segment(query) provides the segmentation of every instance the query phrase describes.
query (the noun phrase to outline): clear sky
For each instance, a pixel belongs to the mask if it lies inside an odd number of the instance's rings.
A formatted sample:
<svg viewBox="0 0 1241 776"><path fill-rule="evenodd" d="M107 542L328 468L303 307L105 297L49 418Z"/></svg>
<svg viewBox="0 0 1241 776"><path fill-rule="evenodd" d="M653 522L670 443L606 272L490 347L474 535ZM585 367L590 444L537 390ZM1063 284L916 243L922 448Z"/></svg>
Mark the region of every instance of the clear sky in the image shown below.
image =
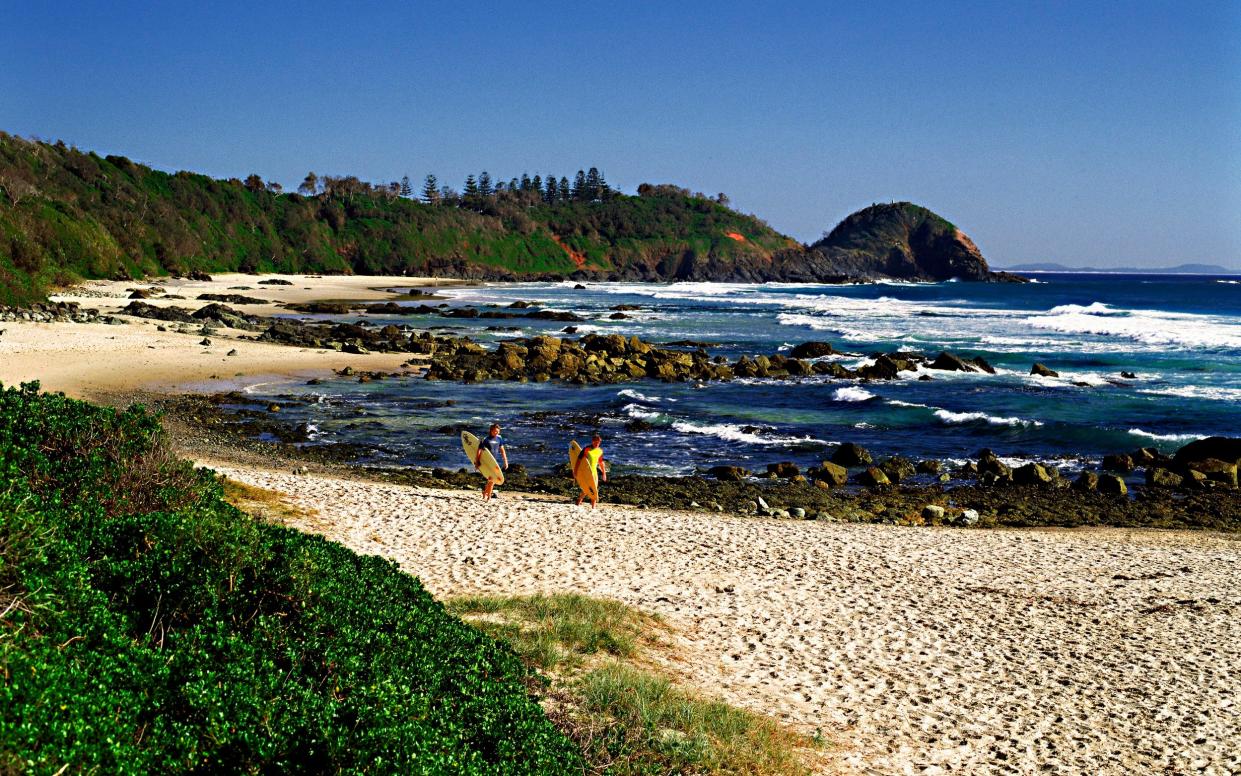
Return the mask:
<svg viewBox="0 0 1241 776"><path fill-rule="evenodd" d="M726 192L737 207L804 241L812 241L850 212L873 202L906 199L929 206L969 232L995 265L1041 260L1104 266L1214 262L1241 269L1241 2L806 2L502 3L10 2L0 14L0 129L132 158L161 168L240 178L252 172L294 186L308 170L384 181L433 173L453 185L480 169L506 179L526 171L567 175L596 164L612 184L631 192L641 181L673 182L710 193Z"/></svg>

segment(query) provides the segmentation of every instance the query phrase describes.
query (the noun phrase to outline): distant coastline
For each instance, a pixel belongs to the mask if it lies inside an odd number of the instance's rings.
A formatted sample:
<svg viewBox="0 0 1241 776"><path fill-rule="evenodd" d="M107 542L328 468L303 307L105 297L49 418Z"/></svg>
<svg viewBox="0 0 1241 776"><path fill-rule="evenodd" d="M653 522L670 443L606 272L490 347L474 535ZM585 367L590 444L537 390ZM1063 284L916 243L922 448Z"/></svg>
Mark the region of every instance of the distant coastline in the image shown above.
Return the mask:
<svg viewBox="0 0 1241 776"><path fill-rule="evenodd" d="M997 269L1001 271L1043 274L1053 273L1100 274L1179 275L1212 276L1217 275L1236 276L1241 275L1241 269L1232 269L1218 265L1189 263L1166 267L1151 268L1131 267L1108 268L1088 267L1071 267L1055 263L1024 263Z"/></svg>

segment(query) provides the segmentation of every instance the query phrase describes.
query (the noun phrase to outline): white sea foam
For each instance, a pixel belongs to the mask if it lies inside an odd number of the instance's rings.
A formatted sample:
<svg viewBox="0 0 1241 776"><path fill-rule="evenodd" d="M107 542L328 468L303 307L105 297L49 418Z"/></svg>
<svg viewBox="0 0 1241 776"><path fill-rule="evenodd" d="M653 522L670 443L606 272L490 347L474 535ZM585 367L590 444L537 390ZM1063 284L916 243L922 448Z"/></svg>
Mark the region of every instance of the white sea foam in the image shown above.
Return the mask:
<svg viewBox="0 0 1241 776"><path fill-rule="evenodd" d="M1136 309L1117 309L1103 303L1097 302L1088 305L1063 305L1054 307L1046 313L1026 318L1025 322L1034 328L1072 334L1083 334L1124 339L1155 346L1189 348L1241 348L1241 326L1219 316Z"/></svg>
<svg viewBox="0 0 1241 776"><path fill-rule="evenodd" d="M622 409L629 417L648 420L660 417L662 414L656 411L652 411L637 404L632 403L624 406Z"/></svg>
<svg viewBox="0 0 1241 776"><path fill-rule="evenodd" d="M1183 398L1192 398L1225 401L1241 402L1241 388L1210 386L1191 386L1161 388L1139 389L1138 393L1153 395L1171 396Z"/></svg>
<svg viewBox="0 0 1241 776"><path fill-rule="evenodd" d="M810 437L774 436L761 435L742 430L743 426L732 424L698 424L686 421L677 421L672 424L673 429L683 433L706 435L713 436L725 440L757 445L787 445L801 443L827 444L822 440Z"/></svg>
<svg viewBox="0 0 1241 776"><path fill-rule="evenodd" d="M1137 436L1147 438L1158 441L1177 442L1189 442L1204 438L1205 435L1195 434L1160 434L1149 432L1139 428L1130 428L1127 433Z"/></svg>
<svg viewBox="0 0 1241 776"><path fill-rule="evenodd" d="M650 403L659 402L663 401L662 397L645 395L638 391L633 389L622 389L617 394L617 396Z"/></svg>
<svg viewBox="0 0 1241 776"><path fill-rule="evenodd" d="M1225 284L1236 285L1241 284L1241 281L1237 280L1229 280L1219 279L1215 281L1221 284Z"/></svg>
<svg viewBox="0 0 1241 776"><path fill-rule="evenodd" d="M833 394L833 400L843 402L864 402L876 398L874 394L860 387L854 386L848 386L836 390Z"/></svg>
<svg viewBox="0 0 1241 776"><path fill-rule="evenodd" d="M992 416L982 412L954 412L943 409L936 409L933 414L946 424L955 425L983 422L993 425L1035 427L1044 425L1041 421L1030 420L1014 417L1006 417Z"/></svg>
<svg viewBox="0 0 1241 776"><path fill-rule="evenodd" d="M910 402L897 399L889 399L887 403L894 406L912 408L928 408L928 405L920 403Z"/></svg>

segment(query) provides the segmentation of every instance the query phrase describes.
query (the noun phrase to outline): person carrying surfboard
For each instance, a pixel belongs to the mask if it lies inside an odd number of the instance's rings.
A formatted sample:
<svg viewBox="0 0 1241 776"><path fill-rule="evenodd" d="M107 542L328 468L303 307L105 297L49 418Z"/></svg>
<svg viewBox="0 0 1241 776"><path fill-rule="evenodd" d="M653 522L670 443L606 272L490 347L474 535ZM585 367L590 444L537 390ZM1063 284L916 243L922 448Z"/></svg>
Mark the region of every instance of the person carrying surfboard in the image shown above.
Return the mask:
<svg viewBox="0 0 1241 776"><path fill-rule="evenodd" d="M601 445L601 436L596 432L592 437L590 443L577 458L573 474L575 481L579 481L578 477L579 471L583 465L591 466L598 474L601 481L607 482L607 468L601 465L604 460L603 451ZM592 509L597 506L598 495L597 490L590 494ZM588 494L584 488L576 501L576 505L581 505Z"/></svg>
<svg viewBox="0 0 1241 776"><path fill-rule="evenodd" d="M493 423L489 429L488 435L479 442L478 451L475 456L474 464L477 469L481 464L484 451L490 452L492 456L498 462L502 461L504 470L509 469L509 464L503 438L500 434L501 429L499 424ZM491 499L496 480L488 478L483 489L483 501Z"/></svg>

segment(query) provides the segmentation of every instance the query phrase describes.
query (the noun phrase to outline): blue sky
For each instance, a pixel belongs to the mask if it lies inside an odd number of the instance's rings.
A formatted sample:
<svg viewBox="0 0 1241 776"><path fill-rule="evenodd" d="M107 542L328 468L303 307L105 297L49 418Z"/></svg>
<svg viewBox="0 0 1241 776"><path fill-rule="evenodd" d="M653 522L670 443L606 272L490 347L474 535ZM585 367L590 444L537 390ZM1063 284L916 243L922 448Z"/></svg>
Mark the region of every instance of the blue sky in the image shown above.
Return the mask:
<svg viewBox="0 0 1241 776"><path fill-rule="evenodd" d="M597 164L613 184L630 191L643 181L672 182L731 197L735 205L808 242L851 211L877 201L907 199L925 204L967 230L994 264L1047 261L1104 266L1209 262L1241 267L1241 2L1126 3L638 3L492 4L27 2L8 4L0 30L0 129L126 156L159 167L241 177L252 172L293 185L309 170L384 181L431 172L453 185L479 169L506 178L528 171L571 176L579 168Z"/></svg>

